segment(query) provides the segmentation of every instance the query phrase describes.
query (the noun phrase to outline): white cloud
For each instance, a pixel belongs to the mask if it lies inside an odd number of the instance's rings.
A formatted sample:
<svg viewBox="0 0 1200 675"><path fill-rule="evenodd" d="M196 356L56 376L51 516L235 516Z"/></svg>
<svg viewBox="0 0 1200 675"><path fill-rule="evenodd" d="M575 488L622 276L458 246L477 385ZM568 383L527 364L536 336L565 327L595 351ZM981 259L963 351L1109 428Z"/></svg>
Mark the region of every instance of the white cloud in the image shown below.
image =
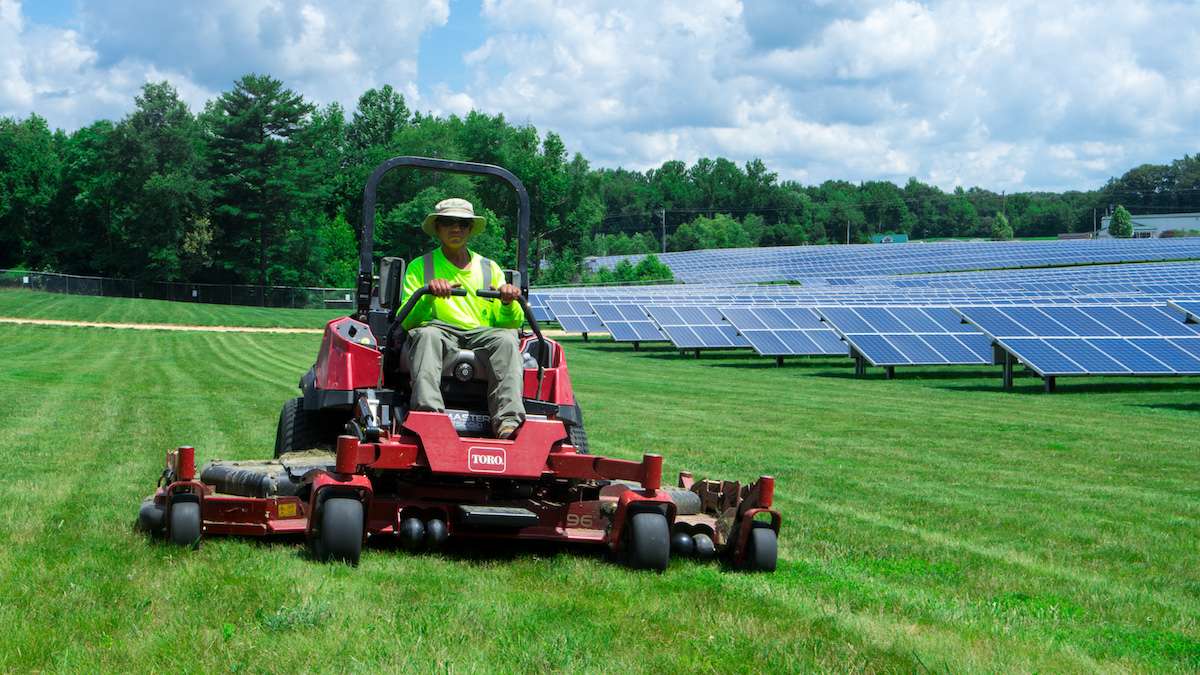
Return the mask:
<svg viewBox="0 0 1200 675"><path fill-rule="evenodd" d="M448 0L390 0L369 4L314 0L208 0L202 3L164 3L154 0L85 4L71 27L31 25L17 0L0 1L0 114L22 115L34 109L67 128L126 112L139 85L147 79L169 78L195 107L248 71L269 72L314 101L352 103L365 88L391 83L417 107L459 115L476 108L556 131L597 165L649 168L668 160L723 155L740 162L760 157L784 177L816 182L830 178L905 180L910 174L945 186L980 185L999 190L1087 188L1141 161L1163 162L1200 149L1200 4L1186 0L1016 0L998 3L943 0L483 0L484 40L462 46L466 85L422 90L417 83L420 35L449 21L481 20L452 14Z"/></svg>
<svg viewBox="0 0 1200 675"><path fill-rule="evenodd" d="M1200 140L1199 4L1178 2L967 2L760 0L744 3L697 0L615 4L601 0L541 1L534 4L487 0L484 9L493 29L487 43L467 58L475 76L465 93L485 109L554 129L596 162L647 168L668 159L723 154L741 162L760 156L784 176L806 180L886 178L901 181L911 174L947 186L977 184L999 189L1091 187L1136 162L1165 161L1196 150Z"/></svg>
<svg viewBox="0 0 1200 675"><path fill-rule="evenodd" d="M118 118L132 107L133 96L146 80L169 79L195 110L246 72L269 73L319 103L338 101L349 107L369 87L390 83L416 98L417 52L421 32L445 23L449 15L448 0L391 1L366 4L316 0L295 3L278 0L209 0L203 3L169 3L147 0L81 6L77 29L34 25L23 19L19 0L0 0L0 44L8 45L0 55L0 115L23 115L35 110L56 125L73 129L100 117Z"/></svg>

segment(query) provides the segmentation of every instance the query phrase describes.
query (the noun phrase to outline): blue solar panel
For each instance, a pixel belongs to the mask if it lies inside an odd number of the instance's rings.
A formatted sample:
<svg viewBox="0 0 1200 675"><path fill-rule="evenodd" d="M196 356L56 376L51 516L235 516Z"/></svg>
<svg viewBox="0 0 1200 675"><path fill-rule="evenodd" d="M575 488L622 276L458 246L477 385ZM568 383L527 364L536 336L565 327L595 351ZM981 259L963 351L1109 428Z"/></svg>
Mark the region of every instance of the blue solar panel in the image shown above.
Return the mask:
<svg viewBox="0 0 1200 675"><path fill-rule="evenodd" d="M919 333L939 333L946 332L946 328L920 308L898 307L889 308L890 314L898 320L908 332Z"/></svg>
<svg viewBox="0 0 1200 675"><path fill-rule="evenodd" d="M990 363L992 359L990 340L982 334L978 335L925 334L921 336L932 348L945 357L948 363L968 364L973 363Z"/></svg>
<svg viewBox="0 0 1200 675"><path fill-rule="evenodd" d="M1200 323L1200 301L1173 301L1169 304L1176 309L1183 312L1187 315L1189 321L1195 323Z"/></svg>
<svg viewBox="0 0 1200 675"><path fill-rule="evenodd" d="M1151 338L1131 338L1129 342L1146 353L1165 364L1174 364L1178 369L1200 372L1200 359L1169 340L1163 340Z"/></svg>
<svg viewBox="0 0 1200 675"><path fill-rule="evenodd" d="M1139 374L1144 375L1200 373L1200 350L1200 330L1161 307L1150 305L1130 305L1108 306L1080 305L1072 308L1031 306L1000 308L963 307L958 310L967 319L995 338L1000 345L1040 375L1047 376L1092 374L1103 375ZM1036 332L1037 336L1029 337L1022 333Z"/></svg>
<svg viewBox="0 0 1200 675"><path fill-rule="evenodd" d="M572 301L548 300L547 305L564 331L571 333L598 333L606 332L599 317L594 314L589 303L581 301Z"/></svg>
<svg viewBox="0 0 1200 675"><path fill-rule="evenodd" d="M906 365L912 363L900 350L882 335L876 334L859 334L847 339L863 355L870 354L870 361L876 366L897 365Z"/></svg>
<svg viewBox="0 0 1200 675"><path fill-rule="evenodd" d="M921 365L944 365L951 364L972 365L992 363L991 341L974 327L963 324L961 318L948 307L823 307L817 308L822 317L845 338L855 353L874 366Z"/></svg>
<svg viewBox="0 0 1200 675"><path fill-rule="evenodd" d="M640 342L665 341L668 339L647 316L640 307L630 304L620 305L608 303L593 303L591 305L594 311L610 334L614 341L623 342Z"/></svg>
<svg viewBox="0 0 1200 675"><path fill-rule="evenodd" d="M826 321L836 327L843 334L871 333L875 332L872 326L853 309L848 307L821 307L819 311Z"/></svg>
<svg viewBox="0 0 1200 675"><path fill-rule="evenodd" d="M1122 307L1122 312L1154 331L1155 334L1170 337L1186 337L1200 335L1200 331L1196 326L1185 323L1176 315L1169 314L1162 308L1152 306Z"/></svg>
<svg viewBox="0 0 1200 675"><path fill-rule="evenodd" d="M1010 338L1003 343L1005 347L1024 363L1032 368L1041 375L1051 375L1084 374L1086 370L1039 338Z"/></svg>
<svg viewBox="0 0 1200 675"><path fill-rule="evenodd" d="M875 307L863 307L856 309L859 316L871 326L870 332L877 333L898 333L911 332L911 330L902 323L885 308Z"/></svg>
<svg viewBox="0 0 1200 675"><path fill-rule="evenodd" d="M719 308L723 315L761 356L815 355L846 355L848 350L846 346L829 327L822 323L814 310L804 307L785 307L744 306Z"/></svg>
<svg viewBox="0 0 1200 675"><path fill-rule="evenodd" d="M552 313L546 304L546 297L541 293L531 293L528 297L527 301L531 311L535 319L540 322L552 321L554 318Z"/></svg>
<svg viewBox="0 0 1200 675"><path fill-rule="evenodd" d="M749 342L743 337L739 335L734 327L723 319L719 310L702 307L676 307L647 305L644 310L658 325L674 345L681 349L699 349L749 347Z"/></svg>

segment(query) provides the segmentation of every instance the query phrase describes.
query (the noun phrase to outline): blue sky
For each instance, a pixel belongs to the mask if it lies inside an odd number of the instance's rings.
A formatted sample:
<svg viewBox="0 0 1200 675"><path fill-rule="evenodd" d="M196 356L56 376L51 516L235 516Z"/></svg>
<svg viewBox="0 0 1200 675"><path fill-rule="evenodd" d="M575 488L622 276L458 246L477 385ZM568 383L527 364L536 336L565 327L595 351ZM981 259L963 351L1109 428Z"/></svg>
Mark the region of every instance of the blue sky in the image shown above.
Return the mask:
<svg viewBox="0 0 1200 675"><path fill-rule="evenodd" d="M1163 162L1200 150L1200 3L1189 0L1082 1L852 0L381 0L369 3L328 0L0 0L0 115L24 116L35 111L69 131L99 118L118 119L130 110L135 92L146 80L170 80L195 110L246 72L270 72L313 101L352 107L362 90L387 83L403 92L413 107L446 115L480 109L553 131L598 166L655 167L668 160L722 155L743 163L758 156L783 177L812 183L831 178L906 180L910 175L946 187L978 185L998 190L1091 188L1141 162Z"/></svg>

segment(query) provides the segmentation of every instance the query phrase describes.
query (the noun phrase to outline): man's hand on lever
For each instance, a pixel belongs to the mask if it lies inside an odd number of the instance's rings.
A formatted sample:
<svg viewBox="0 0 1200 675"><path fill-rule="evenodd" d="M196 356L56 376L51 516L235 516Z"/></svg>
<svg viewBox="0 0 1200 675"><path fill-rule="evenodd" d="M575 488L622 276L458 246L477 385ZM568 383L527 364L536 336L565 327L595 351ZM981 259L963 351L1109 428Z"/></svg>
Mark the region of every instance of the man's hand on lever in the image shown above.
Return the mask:
<svg viewBox="0 0 1200 675"><path fill-rule="evenodd" d="M443 298L449 298L452 290L461 286L457 283L452 284L444 279L439 279L435 278L428 283L429 292L436 297Z"/></svg>
<svg viewBox="0 0 1200 675"><path fill-rule="evenodd" d="M503 284L498 290L502 304L507 305L511 304L512 301L520 297L521 293L520 289L516 286L511 284Z"/></svg>

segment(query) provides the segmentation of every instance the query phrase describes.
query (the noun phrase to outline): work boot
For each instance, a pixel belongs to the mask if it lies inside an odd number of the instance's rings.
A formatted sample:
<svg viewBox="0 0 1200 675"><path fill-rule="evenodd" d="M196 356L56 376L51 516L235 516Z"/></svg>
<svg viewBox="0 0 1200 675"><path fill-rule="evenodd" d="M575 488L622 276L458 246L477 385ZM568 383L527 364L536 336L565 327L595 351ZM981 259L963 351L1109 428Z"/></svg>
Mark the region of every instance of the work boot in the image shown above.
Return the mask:
<svg viewBox="0 0 1200 675"><path fill-rule="evenodd" d="M496 438L507 440L515 434L521 423L517 420L509 419L501 422L496 432Z"/></svg>

